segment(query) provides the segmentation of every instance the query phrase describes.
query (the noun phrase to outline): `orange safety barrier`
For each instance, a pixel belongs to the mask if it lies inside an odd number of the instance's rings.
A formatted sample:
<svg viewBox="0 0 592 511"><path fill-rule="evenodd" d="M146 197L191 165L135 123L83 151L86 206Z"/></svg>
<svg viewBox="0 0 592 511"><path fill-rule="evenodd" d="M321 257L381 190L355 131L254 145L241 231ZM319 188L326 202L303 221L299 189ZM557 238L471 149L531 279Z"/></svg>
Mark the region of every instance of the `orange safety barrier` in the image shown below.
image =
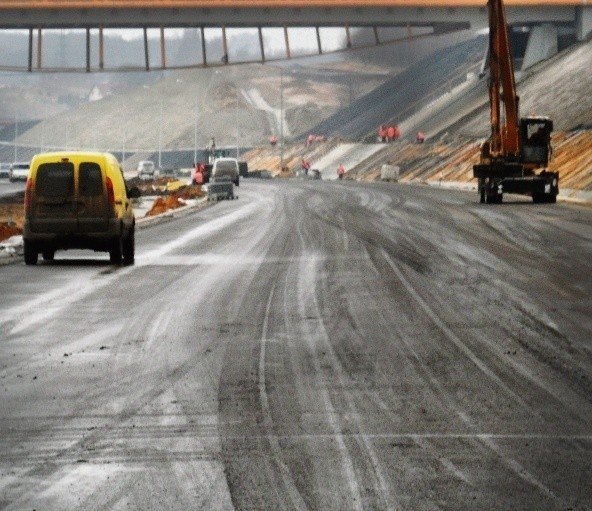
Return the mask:
<svg viewBox="0 0 592 511"><path fill-rule="evenodd" d="M157 8L236 8L259 7L294 8L317 7L334 8L373 7L419 7L423 8L438 7L482 7L486 6L486 0L0 0L0 9L21 9L25 10L44 9L63 9L74 8L97 9L107 8L111 9L140 8L148 9ZM505 6L525 6L529 7L556 6L580 6L586 4L581 0L505 0Z"/></svg>

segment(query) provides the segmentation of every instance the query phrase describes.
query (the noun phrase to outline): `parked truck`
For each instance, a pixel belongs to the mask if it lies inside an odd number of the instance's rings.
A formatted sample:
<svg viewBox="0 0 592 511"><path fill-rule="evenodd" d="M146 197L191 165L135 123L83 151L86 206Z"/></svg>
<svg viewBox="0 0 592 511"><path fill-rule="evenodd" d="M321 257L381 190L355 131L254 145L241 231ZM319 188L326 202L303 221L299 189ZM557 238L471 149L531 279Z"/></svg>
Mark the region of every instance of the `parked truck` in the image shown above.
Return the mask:
<svg viewBox="0 0 592 511"><path fill-rule="evenodd" d="M478 190L481 203L501 203L504 193L530 195L535 203L555 202L559 191L559 173L547 169L551 154L551 135L553 128L553 121L545 117L519 117L519 98L517 94L510 41L503 0L488 0L489 24L489 66L490 74L489 81L491 136L482 144L480 162L473 167L474 177L478 179Z"/></svg>

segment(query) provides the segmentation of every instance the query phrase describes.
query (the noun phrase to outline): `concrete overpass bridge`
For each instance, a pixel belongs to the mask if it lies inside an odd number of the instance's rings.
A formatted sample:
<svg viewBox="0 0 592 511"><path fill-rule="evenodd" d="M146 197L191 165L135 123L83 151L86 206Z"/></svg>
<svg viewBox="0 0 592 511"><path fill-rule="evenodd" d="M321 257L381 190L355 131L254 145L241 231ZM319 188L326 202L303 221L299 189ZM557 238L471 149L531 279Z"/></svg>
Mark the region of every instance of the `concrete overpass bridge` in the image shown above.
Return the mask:
<svg viewBox="0 0 592 511"><path fill-rule="evenodd" d="M56 71L73 70L69 67L51 68L44 64L44 35L57 33L82 35L84 51L83 64L74 69L88 72L110 70L104 55L104 37L106 30L125 29L144 41L144 61L141 68L147 70L232 64L246 61L259 62L354 49L359 47L393 43L398 40L469 29L478 30L487 27L486 0L208 0L0 0L0 31L17 29L28 31L28 46L20 69L31 71ZM509 23L527 28L532 34L531 46L534 60L547 57L557 50L557 36L562 31L571 31L579 41L592 34L592 7L587 0L506 0ZM167 56L167 43L174 29L194 31L199 45L194 62L181 66L171 65ZM230 45L231 35L237 31L248 32L258 49L254 58L240 59L238 50ZM214 35L221 43L221 49L216 53L207 47ZM280 53L272 51L272 38L277 42L278 36L284 46ZM328 37L335 39L337 33L341 44L327 44ZM158 42L155 59L154 45L150 40ZM9 68L0 61L0 68ZM307 50L300 49L307 42Z"/></svg>

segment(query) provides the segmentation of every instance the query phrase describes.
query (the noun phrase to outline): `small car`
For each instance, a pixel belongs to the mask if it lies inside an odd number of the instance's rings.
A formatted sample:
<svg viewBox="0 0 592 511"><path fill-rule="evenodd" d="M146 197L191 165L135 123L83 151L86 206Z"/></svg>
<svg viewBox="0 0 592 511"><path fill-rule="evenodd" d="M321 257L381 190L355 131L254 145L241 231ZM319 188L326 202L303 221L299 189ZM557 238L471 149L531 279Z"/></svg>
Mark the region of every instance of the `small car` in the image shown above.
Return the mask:
<svg viewBox="0 0 592 511"><path fill-rule="evenodd" d="M248 162L242 161L238 161L239 167L239 173L241 177L249 177L249 173Z"/></svg>
<svg viewBox="0 0 592 511"><path fill-rule="evenodd" d="M154 162L150 161L139 161L137 168L138 177L142 180L146 181L147 180L152 180L159 176L155 166Z"/></svg>
<svg viewBox="0 0 592 511"><path fill-rule="evenodd" d="M237 186L239 186L239 164L237 158L219 158L214 161L210 180L213 182L229 181L233 182Z"/></svg>
<svg viewBox="0 0 592 511"><path fill-rule="evenodd" d="M22 181L27 181L29 173L30 167L30 162L15 162L11 164L9 172L9 182Z"/></svg>
<svg viewBox="0 0 592 511"><path fill-rule="evenodd" d="M8 163L0 163L0 178L9 178L10 174L10 164Z"/></svg>
<svg viewBox="0 0 592 511"><path fill-rule="evenodd" d="M109 252L111 264L134 264L135 244L134 238L135 220L131 199L141 196L138 187L128 189L119 163L113 154L97 152L53 152L38 154L32 158L30 174L25 189L24 209L25 215L23 234L25 264L36 265L40 252L45 260L53 260L56 250L79 249L89 249Z"/></svg>

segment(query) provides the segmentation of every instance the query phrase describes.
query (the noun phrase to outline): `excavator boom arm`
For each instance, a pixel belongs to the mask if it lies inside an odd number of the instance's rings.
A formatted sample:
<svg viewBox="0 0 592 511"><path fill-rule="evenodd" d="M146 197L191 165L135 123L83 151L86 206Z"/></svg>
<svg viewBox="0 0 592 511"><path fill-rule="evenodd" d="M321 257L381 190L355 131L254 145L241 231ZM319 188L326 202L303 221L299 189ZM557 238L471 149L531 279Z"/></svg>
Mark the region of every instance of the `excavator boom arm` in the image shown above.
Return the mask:
<svg viewBox="0 0 592 511"><path fill-rule="evenodd" d="M504 5L502 0L488 0L490 39L490 83L489 88L491 112L491 123L490 156L495 159L517 156L519 152L519 119L518 104L511 49ZM502 118L501 108L503 104L504 118Z"/></svg>

